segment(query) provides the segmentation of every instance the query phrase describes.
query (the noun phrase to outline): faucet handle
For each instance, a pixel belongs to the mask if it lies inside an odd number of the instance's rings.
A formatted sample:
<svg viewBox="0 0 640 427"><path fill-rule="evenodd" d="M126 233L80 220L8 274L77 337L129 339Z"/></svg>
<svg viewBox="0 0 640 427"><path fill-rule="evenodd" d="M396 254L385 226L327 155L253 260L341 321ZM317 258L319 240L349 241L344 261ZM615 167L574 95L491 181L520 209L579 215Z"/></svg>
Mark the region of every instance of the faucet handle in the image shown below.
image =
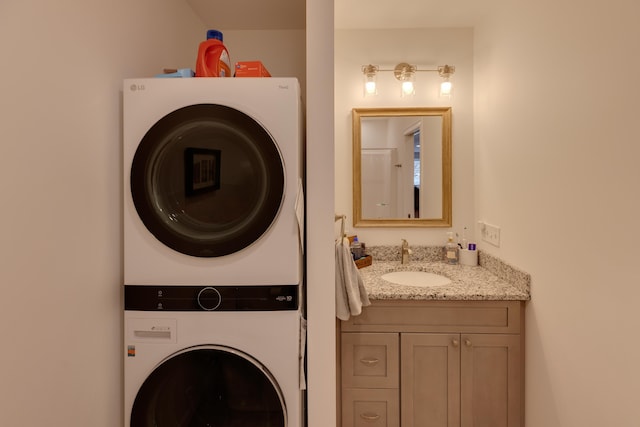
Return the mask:
<svg viewBox="0 0 640 427"><path fill-rule="evenodd" d="M402 240L401 253L401 264L407 264L409 261L409 256L412 252L409 248L409 247L408 243L406 239L400 239Z"/></svg>

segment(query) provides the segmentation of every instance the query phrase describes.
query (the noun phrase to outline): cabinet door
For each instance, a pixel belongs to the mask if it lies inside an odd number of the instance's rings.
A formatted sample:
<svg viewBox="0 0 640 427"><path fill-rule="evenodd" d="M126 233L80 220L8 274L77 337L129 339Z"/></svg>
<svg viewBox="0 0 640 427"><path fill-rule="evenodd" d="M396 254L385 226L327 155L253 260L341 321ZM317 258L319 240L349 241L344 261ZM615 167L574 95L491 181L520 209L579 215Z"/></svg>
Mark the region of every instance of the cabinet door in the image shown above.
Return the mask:
<svg viewBox="0 0 640 427"><path fill-rule="evenodd" d="M401 338L401 411L402 427L459 427L460 421L460 336L456 334L420 334L402 333Z"/></svg>
<svg viewBox="0 0 640 427"><path fill-rule="evenodd" d="M522 370L521 361L521 344L519 335L495 334L462 334L461 339L461 427L521 427Z"/></svg>

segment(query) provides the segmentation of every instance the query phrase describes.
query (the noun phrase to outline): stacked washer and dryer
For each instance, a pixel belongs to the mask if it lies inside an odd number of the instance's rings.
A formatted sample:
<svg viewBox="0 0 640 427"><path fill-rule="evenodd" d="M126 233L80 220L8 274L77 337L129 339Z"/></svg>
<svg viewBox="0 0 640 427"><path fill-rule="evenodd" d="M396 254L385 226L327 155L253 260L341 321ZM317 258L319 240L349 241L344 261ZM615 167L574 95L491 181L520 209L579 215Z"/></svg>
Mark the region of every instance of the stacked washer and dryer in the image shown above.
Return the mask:
<svg viewBox="0 0 640 427"><path fill-rule="evenodd" d="M124 194L124 427L237 427L303 427L304 419L303 219L303 127L299 85L295 78L190 78L181 79L128 79L123 86Z"/></svg>

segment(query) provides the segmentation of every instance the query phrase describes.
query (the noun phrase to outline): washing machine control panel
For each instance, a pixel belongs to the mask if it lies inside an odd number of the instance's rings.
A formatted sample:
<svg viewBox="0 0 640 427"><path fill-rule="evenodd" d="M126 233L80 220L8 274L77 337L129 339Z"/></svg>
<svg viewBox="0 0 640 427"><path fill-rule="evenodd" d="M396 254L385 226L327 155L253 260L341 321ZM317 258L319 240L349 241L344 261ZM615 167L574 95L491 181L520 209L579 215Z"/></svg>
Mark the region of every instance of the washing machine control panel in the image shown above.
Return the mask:
<svg viewBox="0 0 640 427"><path fill-rule="evenodd" d="M299 301L299 285L234 286L163 286L141 285L125 285L125 310L152 311L260 311L297 310Z"/></svg>

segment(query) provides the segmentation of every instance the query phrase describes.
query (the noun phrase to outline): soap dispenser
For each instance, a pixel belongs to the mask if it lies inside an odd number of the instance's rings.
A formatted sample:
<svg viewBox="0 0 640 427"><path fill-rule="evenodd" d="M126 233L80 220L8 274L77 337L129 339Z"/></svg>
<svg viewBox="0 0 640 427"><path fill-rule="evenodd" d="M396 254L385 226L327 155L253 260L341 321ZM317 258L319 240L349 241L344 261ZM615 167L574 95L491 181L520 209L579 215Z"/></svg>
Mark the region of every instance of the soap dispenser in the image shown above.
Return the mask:
<svg viewBox="0 0 640 427"><path fill-rule="evenodd" d="M457 244L453 240L453 232L448 232L448 241L445 246L445 259L448 264L458 264L459 258L459 249Z"/></svg>

